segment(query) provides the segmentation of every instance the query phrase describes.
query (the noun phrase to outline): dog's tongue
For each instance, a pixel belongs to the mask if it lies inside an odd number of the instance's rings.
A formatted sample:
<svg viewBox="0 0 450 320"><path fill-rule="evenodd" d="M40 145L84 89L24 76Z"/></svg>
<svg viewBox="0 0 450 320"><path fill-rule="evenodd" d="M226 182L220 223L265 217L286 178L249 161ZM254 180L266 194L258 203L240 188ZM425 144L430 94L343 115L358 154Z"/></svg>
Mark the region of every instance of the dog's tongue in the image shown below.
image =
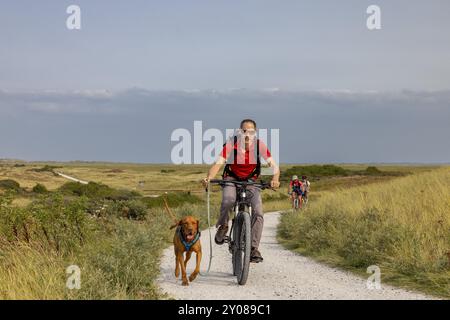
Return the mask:
<svg viewBox="0 0 450 320"><path fill-rule="evenodd" d="M194 235L187 235L186 238L188 241L192 241L194 239Z"/></svg>

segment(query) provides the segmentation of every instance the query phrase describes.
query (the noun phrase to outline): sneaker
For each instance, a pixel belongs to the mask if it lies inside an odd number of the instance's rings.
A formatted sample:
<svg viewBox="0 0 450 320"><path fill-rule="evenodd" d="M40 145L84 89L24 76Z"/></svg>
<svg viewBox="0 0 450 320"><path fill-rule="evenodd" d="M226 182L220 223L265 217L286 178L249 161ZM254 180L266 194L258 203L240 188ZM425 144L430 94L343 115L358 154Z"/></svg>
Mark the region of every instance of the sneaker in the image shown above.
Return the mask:
<svg viewBox="0 0 450 320"><path fill-rule="evenodd" d="M227 234L228 230L228 225L224 225L220 226L216 233L215 238L215 243L219 245L221 245L225 242L225 238Z"/></svg>
<svg viewBox="0 0 450 320"><path fill-rule="evenodd" d="M263 258L261 254L256 248L252 248L250 260L250 262L259 263L259 262L263 262Z"/></svg>

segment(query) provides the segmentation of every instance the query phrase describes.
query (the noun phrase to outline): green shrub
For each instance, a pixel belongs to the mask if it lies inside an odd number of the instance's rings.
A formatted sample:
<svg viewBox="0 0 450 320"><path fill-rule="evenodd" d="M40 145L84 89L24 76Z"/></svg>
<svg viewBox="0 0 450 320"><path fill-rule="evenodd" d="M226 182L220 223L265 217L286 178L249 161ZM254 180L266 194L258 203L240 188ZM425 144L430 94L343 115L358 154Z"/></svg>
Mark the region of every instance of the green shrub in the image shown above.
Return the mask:
<svg viewBox="0 0 450 320"><path fill-rule="evenodd" d="M0 189L8 190L21 191L20 184L14 180L10 179L5 179L7 180L0 180Z"/></svg>
<svg viewBox="0 0 450 320"><path fill-rule="evenodd" d="M33 187L32 192L40 194L44 194L49 192L48 191L47 189L44 185L37 183L39 184L37 184Z"/></svg>
<svg viewBox="0 0 450 320"><path fill-rule="evenodd" d="M62 167L46 165L45 166L40 168L36 168L32 169L32 171L37 172L49 172L54 173L54 170L59 168L63 168Z"/></svg>
<svg viewBox="0 0 450 320"><path fill-rule="evenodd" d="M282 177L287 180L290 180L293 175L297 175L297 176L301 177L301 175L305 175L311 178L337 176L347 176L352 172L341 167L334 165L310 165L308 166L295 166L283 172Z"/></svg>
<svg viewBox="0 0 450 320"><path fill-rule="evenodd" d="M60 187L60 192L68 195L81 196L85 196L92 199L122 200L130 200L140 196L138 192L126 190L117 190L103 184L99 184L94 182L90 182L87 184L83 184L76 182L69 182Z"/></svg>
<svg viewBox="0 0 450 320"><path fill-rule="evenodd" d="M374 166L369 166L363 171L358 171L354 173L367 176L404 176L408 174L408 172L390 171L382 171L376 167Z"/></svg>
<svg viewBox="0 0 450 320"><path fill-rule="evenodd" d="M133 200L123 201L111 201L104 204L104 212L109 216L125 218L133 220L144 220L147 215L148 209L145 203L138 199Z"/></svg>
<svg viewBox="0 0 450 320"><path fill-rule="evenodd" d="M178 207L184 204L199 204L204 202L200 198L189 193L183 192L178 192L176 193L169 193L165 195L158 197L152 198L154 197L143 197L142 200L147 206L149 208L164 207L164 197L166 198L168 203L170 207Z"/></svg>
<svg viewBox="0 0 450 320"><path fill-rule="evenodd" d="M160 172L164 174L168 173L172 173L176 171L173 169L162 169Z"/></svg>
<svg viewBox="0 0 450 320"><path fill-rule="evenodd" d="M381 172L377 167L373 166L370 166L366 168L365 173L367 175L380 175L381 173Z"/></svg>
<svg viewBox="0 0 450 320"><path fill-rule="evenodd" d="M8 239L8 241L42 242L59 253L69 253L84 242L90 233L90 222L86 213L86 198L73 199L69 201L59 194L49 194L35 201L25 208L16 207L12 205L12 198L5 197L1 197L0 206L0 238Z"/></svg>
<svg viewBox="0 0 450 320"><path fill-rule="evenodd" d="M287 170L282 173L282 178L285 180L290 180L293 175L301 176L306 175L311 181L317 178L326 177L342 177L355 175L372 176L402 176L407 174L396 171L382 171L374 166L370 166L363 170L351 170L347 169L334 165L310 165L308 166L295 166Z"/></svg>

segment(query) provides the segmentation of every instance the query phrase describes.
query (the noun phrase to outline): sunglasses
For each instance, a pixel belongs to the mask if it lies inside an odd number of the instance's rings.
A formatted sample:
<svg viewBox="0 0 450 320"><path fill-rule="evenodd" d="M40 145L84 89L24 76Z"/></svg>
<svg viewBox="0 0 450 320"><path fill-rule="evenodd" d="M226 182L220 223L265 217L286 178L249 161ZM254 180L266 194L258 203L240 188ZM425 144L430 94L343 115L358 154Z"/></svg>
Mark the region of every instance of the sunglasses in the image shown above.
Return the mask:
<svg viewBox="0 0 450 320"><path fill-rule="evenodd" d="M256 130L252 129L239 129L239 132L245 135L251 136L255 136L256 134Z"/></svg>

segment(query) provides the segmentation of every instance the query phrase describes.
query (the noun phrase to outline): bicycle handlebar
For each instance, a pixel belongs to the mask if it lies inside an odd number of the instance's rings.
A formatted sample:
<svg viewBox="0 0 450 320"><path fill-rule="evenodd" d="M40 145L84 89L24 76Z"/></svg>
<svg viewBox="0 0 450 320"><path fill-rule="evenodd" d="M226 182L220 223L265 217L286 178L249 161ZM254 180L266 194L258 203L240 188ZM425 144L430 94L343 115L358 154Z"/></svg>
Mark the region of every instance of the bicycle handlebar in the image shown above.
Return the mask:
<svg viewBox="0 0 450 320"><path fill-rule="evenodd" d="M242 186L254 186L259 188L263 190L266 189L272 189L271 184L266 182L260 181L261 182L251 181L244 181L230 180L226 180L215 179L208 181L212 184L217 184L223 186L231 183L232 184Z"/></svg>

